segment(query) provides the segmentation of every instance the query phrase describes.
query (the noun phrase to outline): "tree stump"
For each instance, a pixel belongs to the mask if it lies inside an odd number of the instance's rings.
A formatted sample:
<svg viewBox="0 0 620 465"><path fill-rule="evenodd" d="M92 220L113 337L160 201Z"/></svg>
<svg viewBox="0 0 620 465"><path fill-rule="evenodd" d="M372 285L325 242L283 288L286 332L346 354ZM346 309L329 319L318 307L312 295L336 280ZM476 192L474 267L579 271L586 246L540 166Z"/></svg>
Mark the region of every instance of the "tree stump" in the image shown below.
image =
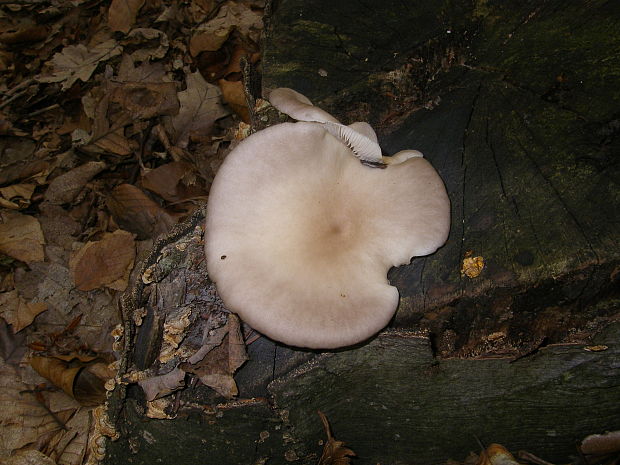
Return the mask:
<svg viewBox="0 0 620 465"><path fill-rule="evenodd" d="M452 226L449 241L437 252L389 272L402 297L392 328L360 347L323 354L284 347L262 337L248 346L249 360L235 375L240 399L227 402L206 387L193 386L173 394L174 419L146 419L142 390L136 387L117 388L109 403L109 413L122 436L109 444L105 464L183 461L187 464L316 463L320 454L321 426L316 410L326 412L337 439L345 441L360 457L359 463L443 463L449 458L461 460L477 447L476 436L486 443L499 442L511 450L525 449L550 461L567 461L576 451L574 444L586 435L620 428L620 399L618 296L620 269L618 164L620 79L620 4L595 0L586 6L551 0L543 3L439 1L378 3L317 0L280 0L269 18L263 62L263 88L293 87L344 122L368 121L377 129L382 147L388 154L406 148L420 149L443 177L452 203ZM139 281L126 302L125 354L120 375L139 369L161 374L172 367L158 361L166 321L188 305L192 310L186 339L199 338L203 312L223 311L201 261L200 230L204 220L201 212L156 248L143 270L158 263L158 282L168 282L166 292ZM169 245L194 244L171 255Z"/></svg>

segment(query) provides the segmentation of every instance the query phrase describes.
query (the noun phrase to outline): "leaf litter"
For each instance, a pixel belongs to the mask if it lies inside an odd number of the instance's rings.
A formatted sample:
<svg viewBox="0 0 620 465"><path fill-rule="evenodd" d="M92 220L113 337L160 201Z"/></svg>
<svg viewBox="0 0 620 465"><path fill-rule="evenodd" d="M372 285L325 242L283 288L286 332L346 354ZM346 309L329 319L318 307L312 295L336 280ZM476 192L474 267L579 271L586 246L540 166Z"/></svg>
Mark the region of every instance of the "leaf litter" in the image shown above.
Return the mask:
<svg viewBox="0 0 620 465"><path fill-rule="evenodd" d="M0 453L5 463L92 464L103 456L97 443L103 429L111 437L115 432L102 420L100 404L114 369L115 346L110 334L119 334L118 299L136 265L159 237L193 213L205 199L212 179L234 137L234 126L249 119L241 79L241 56L256 64L261 60L259 44L264 4L261 0L174 2L168 5L140 0L114 0L108 5L88 1L6 0L0 6L0 202ZM176 366L158 373L133 373L149 399L148 411L163 419L171 398L192 375L228 399L238 394L233 375L248 357L239 320L215 312L208 319L201 343L188 348L183 314L168 322L166 354ZM463 464L547 463L527 453L516 454L521 462L500 445L493 444ZM348 464L355 453L333 437L327 417L320 413L327 437L320 465ZM613 432L582 441L582 452L591 458L618 453L618 434ZM157 277L155 271L142 277L144 283Z"/></svg>
<svg viewBox="0 0 620 465"><path fill-rule="evenodd" d="M243 116L243 92L239 62L242 56L256 64L260 59L259 42L264 4L261 0L175 2L167 5L156 2L114 0L108 4L87 1L9 0L0 5L0 194L0 405L0 457L10 457L11 463L82 464L101 456L101 450L89 444L95 412L91 406L102 403L116 358L111 334L120 322L117 309L120 295L128 286L133 271L159 238L203 204L215 173L234 138L234 128ZM215 346L207 336L201 349L203 357L163 375L155 374L144 382L154 392L153 399L173 393L190 373L229 399L237 394L233 373L247 359L238 321L225 317L217 319L225 334ZM184 330L171 320L167 330L170 354L178 357ZM206 49L200 43L217 44Z"/></svg>

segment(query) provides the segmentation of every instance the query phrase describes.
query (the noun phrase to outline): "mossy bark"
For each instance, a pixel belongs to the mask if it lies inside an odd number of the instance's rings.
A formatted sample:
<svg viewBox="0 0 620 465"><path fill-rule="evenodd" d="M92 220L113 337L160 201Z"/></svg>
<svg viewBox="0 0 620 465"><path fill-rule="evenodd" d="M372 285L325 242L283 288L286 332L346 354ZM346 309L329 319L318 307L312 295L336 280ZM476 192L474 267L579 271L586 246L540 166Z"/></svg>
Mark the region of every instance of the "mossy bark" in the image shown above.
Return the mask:
<svg viewBox="0 0 620 465"><path fill-rule="evenodd" d="M275 3L266 37L262 79L264 89L287 86L300 91L345 122L368 121L378 130L381 145L389 154L408 147L422 150L444 179L452 202L452 228L447 244L435 254L389 272L402 300L391 330L358 347L328 354L294 350L262 338L249 346L250 360L236 375L241 398L262 398L236 404L223 403L205 388L187 388L180 396L183 406L174 420L146 420L139 391L118 389L110 404L122 438L109 446L107 464L181 461L187 464L316 463L323 437L316 409L326 412L335 434L359 455L359 463L406 464L439 463L451 458L460 460L477 447L476 436L486 443L499 442L512 450L525 449L547 460L563 462L576 452L574 444L585 435L620 428L618 318L620 171L617 156L620 149L620 3L597 0L587 3L447 0L422 2L382 1L281 0ZM125 366L148 367L161 341L161 331L156 323L137 329L128 314ZM461 274L462 261L468 251L485 259L481 275L471 278ZM137 283L124 308L143 307L141 283ZM188 235L199 222L177 231ZM199 263L201 257L188 257L186 263ZM153 307L153 315L172 310ZM586 350L597 343L601 352ZM157 250L149 262L159 261ZM206 277L202 287L212 289Z"/></svg>

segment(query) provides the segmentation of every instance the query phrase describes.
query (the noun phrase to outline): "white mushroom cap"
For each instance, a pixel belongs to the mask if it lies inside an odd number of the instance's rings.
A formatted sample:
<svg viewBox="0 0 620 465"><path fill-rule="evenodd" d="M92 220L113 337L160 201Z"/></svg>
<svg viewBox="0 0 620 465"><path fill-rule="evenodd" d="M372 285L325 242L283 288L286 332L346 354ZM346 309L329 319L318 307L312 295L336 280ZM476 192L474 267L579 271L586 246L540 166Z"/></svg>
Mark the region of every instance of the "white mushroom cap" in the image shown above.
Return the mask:
<svg viewBox="0 0 620 465"><path fill-rule="evenodd" d="M280 124L255 133L242 142L227 156L212 185L208 203L205 243L208 271L227 307L238 314L255 329L274 339L290 345L314 348L335 348L354 344L369 338L387 325L398 305L398 290L389 284L386 275L390 267L409 263L412 257L430 254L445 242L449 229L449 201L442 181L429 163L418 155L378 170L362 165L345 143L325 130L322 124L300 122Z"/></svg>

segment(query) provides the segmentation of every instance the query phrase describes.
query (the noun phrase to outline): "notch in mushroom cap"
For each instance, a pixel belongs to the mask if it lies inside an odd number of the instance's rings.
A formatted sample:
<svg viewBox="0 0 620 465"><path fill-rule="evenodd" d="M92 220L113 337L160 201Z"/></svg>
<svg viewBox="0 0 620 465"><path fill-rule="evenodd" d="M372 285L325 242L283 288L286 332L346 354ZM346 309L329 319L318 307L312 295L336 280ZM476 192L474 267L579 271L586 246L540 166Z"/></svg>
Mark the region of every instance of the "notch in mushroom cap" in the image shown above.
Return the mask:
<svg viewBox="0 0 620 465"><path fill-rule="evenodd" d="M325 123L340 124L328 120L320 109L321 121L280 124L255 133L242 142L228 155L216 176L209 195L205 241L208 271L227 307L237 313L255 329L274 339L293 346L316 348L334 348L355 344L371 337L387 325L398 305L398 291L386 279L390 267L408 263L412 257L432 253L446 241L449 228L449 202L443 183L431 165L421 157L405 153L397 163L380 170L364 166L344 140L325 128ZM358 133L367 130L362 123L352 129ZM313 116L312 109L304 108L304 117ZM373 132L363 135L371 141Z"/></svg>

